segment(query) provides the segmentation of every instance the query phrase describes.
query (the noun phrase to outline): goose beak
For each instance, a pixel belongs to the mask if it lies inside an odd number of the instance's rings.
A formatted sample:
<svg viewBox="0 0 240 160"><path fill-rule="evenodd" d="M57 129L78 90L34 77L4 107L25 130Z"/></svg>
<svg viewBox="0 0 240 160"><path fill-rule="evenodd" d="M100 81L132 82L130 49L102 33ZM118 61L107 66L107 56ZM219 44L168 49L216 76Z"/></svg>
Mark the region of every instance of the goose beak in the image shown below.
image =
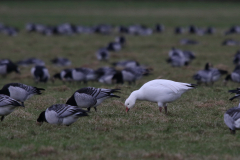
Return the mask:
<svg viewBox="0 0 240 160"><path fill-rule="evenodd" d="M126 107L126 113L128 113L129 109L130 108Z"/></svg>
<svg viewBox="0 0 240 160"><path fill-rule="evenodd" d="M42 122L40 122L36 121L36 124L40 126L44 123Z"/></svg>

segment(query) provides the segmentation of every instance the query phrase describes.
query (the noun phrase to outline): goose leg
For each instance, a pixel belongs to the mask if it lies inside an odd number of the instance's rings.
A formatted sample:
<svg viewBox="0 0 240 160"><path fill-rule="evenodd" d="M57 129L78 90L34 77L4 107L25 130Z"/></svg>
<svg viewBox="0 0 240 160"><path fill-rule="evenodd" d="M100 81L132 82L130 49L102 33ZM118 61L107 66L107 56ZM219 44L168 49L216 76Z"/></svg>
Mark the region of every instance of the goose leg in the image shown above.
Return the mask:
<svg viewBox="0 0 240 160"><path fill-rule="evenodd" d="M162 111L162 107L159 107L160 114Z"/></svg>
<svg viewBox="0 0 240 160"><path fill-rule="evenodd" d="M162 110L163 104L160 102L158 102L159 110L161 114Z"/></svg>
<svg viewBox="0 0 240 160"><path fill-rule="evenodd" d="M94 108L97 113L97 108L95 106Z"/></svg>
<svg viewBox="0 0 240 160"><path fill-rule="evenodd" d="M235 130L230 129L230 133L233 134L237 133L235 131Z"/></svg>
<svg viewBox="0 0 240 160"><path fill-rule="evenodd" d="M2 116L1 119L2 122L4 120L4 116Z"/></svg>
<svg viewBox="0 0 240 160"><path fill-rule="evenodd" d="M167 106L164 106L165 112L166 115L167 113Z"/></svg>
<svg viewBox="0 0 240 160"><path fill-rule="evenodd" d="M90 108L91 107L87 108L88 112L90 112Z"/></svg>

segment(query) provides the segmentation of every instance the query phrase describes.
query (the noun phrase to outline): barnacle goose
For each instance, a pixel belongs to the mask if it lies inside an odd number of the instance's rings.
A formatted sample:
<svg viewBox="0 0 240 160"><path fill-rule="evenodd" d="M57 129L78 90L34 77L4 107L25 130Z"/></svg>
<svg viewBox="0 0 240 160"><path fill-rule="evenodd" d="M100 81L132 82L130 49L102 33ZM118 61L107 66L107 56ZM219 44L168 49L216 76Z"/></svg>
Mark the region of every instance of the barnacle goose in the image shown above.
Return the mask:
<svg viewBox="0 0 240 160"><path fill-rule="evenodd" d="M72 69L66 69L62 70L60 73L56 73L53 77L53 78L62 80L63 82L68 81L66 82L71 82L73 80L72 77Z"/></svg>
<svg viewBox="0 0 240 160"><path fill-rule="evenodd" d="M201 84L202 82L206 84L207 85L209 83L213 84L216 81L220 79L221 75L226 74L227 74L227 71L215 68L210 67L210 64L208 63L206 63L204 70L201 70L196 73L193 77L193 79L197 81L198 84Z"/></svg>
<svg viewBox="0 0 240 160"><path fill-rule="evenodd" d="M112 94L115 92L119 92L117 91L121 89L108 89L89 87L85 87L87 88L82 88L78 90L67 100L66 104L74 106L77 106L81 108L87 108L89 112L90 110L91 109L89 108L94 107L95 111L97 111L97 109L96 107L101 104L104 100L108 98L115 97L120 98L119 96Z"/></svg>
<svg viewBox="0 0 240 160"><path fill-rule="evenodd" d="M21 73L20 72L17 65L10 60L8 59L3 59L1 60L0 61L0 75L3 75L4 76L8 74L9 73L13 72L13 71L17 73Z"/></svg>
<svg viewBox="0 0 240 160"><path fill-rule="evenodd" d="M61 57L57 57L59 58L55 58L50 61L55 65L60 66L67 66L71 65L71 61L69 59Z"/></svg>
<svg viewBox="0 0 240 160"><path fill-rule="evenodd" d="M73 106L65 104L56 104L46 109L46 111L41 112L37 120L37 124L42 125L43 122L46 122L50 124L66 125L68 126L75 122L78 118L84 116L88 116L87 111L81 109L76 106Z"/></svg>
<svg viewBox="0 0 240 160"><path fill-rule="evenodd" d="M36 66L31 69L31 73L33 76L35 81L38 82L42 82L46 83L50 78L50 76L48 70L45 66Z"/></svg>
<svg viewBox="0 0 240 160"><path fill-rule="evenodd" d="M36 94L39 95L41 94L41 90L45 90L46 89L34 87L19 83L10 83L5 85L4 85L2 89L0 90L0 94L4 94L11 97L12 98L16 100L21 102L22 104L23 107L24 105L24 101L25 101L31 97Z"/></svg>
<svg viewBox="0 0 240 160"><path fill-rule="evenodd" d="M240 83L240 65L237 65L234 70L231 74L227 75L224 81L225 85L227 82L227 81L232 80L234 82Z"/></svg>
<svg viewBox="0 0 240 160"><path fill-rule="evenodd" d="M4 118L4 116L5 116L9 114L14 111L14 109L19 106L25 107L24 106L14 99L6 95L2 94L0 94L0 116L2 116L1 119L2 122Z"/></svg>
<svg viewBox="0 0 240 160"><path fill-rule="evenodd" d="M108 60L109 58L109 53L107 49L105 48L101 48L96 52L96 56L98 60Z"/></svg>
<svg viewBox="0 0 240 160"><path fill-rule="evenodd" d="M224 115L224 121L225 123L228 127L230 131L230 133L235 134L236 130L239 129L240 129L240 102L237 107L234 107L227 110ZM230 100L232 101L233 99L238 98L239 98L240 94L240 88L236 88L238 89L230 90L228 91L231 93L235 93L235 96L229 99Z"/></svg>
<svg viewBox="0 0 240 160"><path fill-rule="evenodd" d="M32 57L32 58L23 59L23 60L17 62L17 64L22 66L35 65L44 66L45 64L45 62L39 59L35 58Z"/></svg>

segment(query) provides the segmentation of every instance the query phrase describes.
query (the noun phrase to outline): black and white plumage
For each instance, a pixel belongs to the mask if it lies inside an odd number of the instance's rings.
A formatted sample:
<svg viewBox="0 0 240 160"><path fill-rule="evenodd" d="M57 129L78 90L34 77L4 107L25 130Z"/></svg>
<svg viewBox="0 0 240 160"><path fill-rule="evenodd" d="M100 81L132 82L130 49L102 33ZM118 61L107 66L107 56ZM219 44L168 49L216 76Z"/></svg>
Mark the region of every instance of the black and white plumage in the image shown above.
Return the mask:
<svg viewBox="0 0 240 160"><path fill-rule="evenodd" d="M46 83L50 78L50 75L47 68L44 66L36 66L31 69L31 73L34 78L35 81L38 82L42 82Z"/></svg>
<svg viewBox="0 0 240 160"><path fill-rule="evenodd" d="M231 133L235 135L236 129L240 129L240 102L239 105L236 107L231 108L226 111L224 115L224 121L225 123L228 127L229 128ZM232 100L236 98L239 98L240 94L240 88L238 88L234 90L229 90L230 93L235 93L236 95L228 100Z"/></svg>
<svg viewBox="0 0 240 160"><path fill-rule="evenodd" d="M72 69L72 71L67 73L65 76L66 77L72 78L72 80L78 82L82 82L86 83L87 82L85 73L84 72L85 70L81 68L76 68Z"/></svg>
<svg viewBox="0 0 240 160"><path fill-rule="evenodd" d="M119 36L115 38L115 42L120 43L123 47L126 43L126 38L123 36Z"/></svg>
<svg viewBox="0 0 240 160"><path fill-rule="evenodd" d="M123 48L122 47L121 43L115 42L111 42L107 45L106 49L109 51L119 51Z"/></svg>
<svg viewBox="0 0 240 160"><path fill-rule="evenodd" d="M85 87L87 88L82 88L78 90L70 97L66 103L67 104L74 106L77 106L81 108L87 108L90 112L90 108L93 107L94 107L95 111L97 110L96 107L101 104L104 100L108 98L115 97L120 98L119 96L112 94L115 92L119 92L117 91L121 89L108 89L89 87Z"/></svg>
<svg viewBox="0 0 240 160"><path fill-rule="evenodd" d="M63 82L68 81L66 82L71 82L73 80L72 77L72 69L65 69L63 70L59 73L58 73L53 76L55 79L59 79L63 81Z"/></svg>
<svg viewBox="0 0 240 160"><path fill-rule="evenodd" d="M190 39L181 39L180 42L182 45L195 45L199 43L198 41Z"/></svg>
<svg viewBox="0 0 240 160"><path fill-rule="evenodd" d="M1 119L2 122L4 118L4 116L5 116L9 114L14 111L15 108L19 106L23 106L24 108L24 106L14 99L6 95L2 94L0 94L0 116L2 116Z"/></svg>
<svg viewBox="0 0 240 160"><path fill-rule="evenodd" d="M180 34L184 33L184 28L182 27L176 27L174 31L175 34Z"/></svg>
<svg viewBox="0 0 240 160"><path fill-rule="evenodd" d="M226 84L228 80L229 81L230 80L234 82L240 83L240 65L239 65L235 67L234 71L230 74L226 76L224 83Z"/></svg>
<svg viewBox="0 0 240 160"><path fill-rule="evenodd" d="M240 42L232 39L227 39L223 41L222 44L222 45L231 46L240 45Z"/></svg>
<svg viewBox="0 0 240 160"><path fill-rule="evenodd" d="M193 79L197 81L198 84L201 84L202 82L206 84L207 85L209 83L213 84L216 81L220 79L220 78L223 74L227 74L227 71L215 68L210 67L210 64L208 63L206 63L205 68L204 70L201 70L196 73L193 77Z"/></svg>
<svg viewBox="0 0 240 160"><path fill-rule="evenodd" d="M229 28L230 29L226 31L225 34L226 35L231 34L240 33L240 26L231 26L233 27Z"/></svg>
<svg viewBox="0 0 240 160"><path fill-rule="evenodd" d="M98 60L108 60L110 55L108 50L105 48L101 48L96 52L96 56Z"/></svg>
<svg viewBox="0 0 240 160"><path fill-rule="evenodd" d="M45 64L45 62L39 59L35 58L31 57L33 58L28 58L17 62L17 64L22 66L35 65L44 66Z"/></svg>
<svg viewBox="0 0 240 160"><path fill-rule="evenodd" d="M150 70L144 67L139 66L137 67L132 67L124 68L126 69L122 70L123 80L129 83L129 84L134 83L144 75L148 75L150 72Z"/></svg>
<svg viewBox="0 0 240 160"><path fill-rule="evenodd" d="M3 75L4 76L12 72L20 73L20 72L17 65L10 60L8 59L3 59L1 60L0 61L0 75Z"/></svg>
<svg viewBox="0 0 240 160"><path fill-rule="evenodd" d="M65 104L55 104L48 108L40 114L37 120L37 123L41 125L44 122L46 122L50 124L66 125L68 126L75 122L80 117L84 116L88 116L87 111L81 109L76 106L73 106Z"/></svg>
<svg viewBox="0 0 240 160"><path fill-rule="evenodd" d="M14 99L21 102L22 104L23 107L24 105L24 101L25 101L34 95L38 95L42 94L41 91L46 89L34 87L19 83L10 83L5 85L4 85L2 89L0 90L0 94L3 94L9 96Z"/></svg>
<svg viewBox="0 0 240 160"><path fill-rule="evenodd" d="M240 65L240 50L238 50L234 56L233 61L234 64Z"/></svg>
<svg viewBox="0 0 240 160"><path fill-rule="evenodd" d="M159 33L162 33L164 30L165 29L163 25L161 24L156 24L155 27L155 31Z"/></svg>
<svg viewBox="0 0 240 160"><path fill-rule="evenodd" d="M140 65L137 61L133 60L123 60L121 61L120 61L112 63L114 65L112 66L123 68L132 67L136 67Z"/></svg>
<svg viewBox="0 0 240 160"><path fill-rule="evenodd" d="M71 61L69 59L61 57L58 57L51 60L51 61L54 65L61 66L70 66L71 65Z"/></svg>
<svg viewBox="0 0 240 160"><path fill-rule="evenodd" d="M169 58L167 60L168 63L172 63L170 64L174 67L178 67L185 66L189 65L190 61L194 59L195 57L194 53L193 53L189 51L183 51L179 49L172 48L169 52Z"/></svg>

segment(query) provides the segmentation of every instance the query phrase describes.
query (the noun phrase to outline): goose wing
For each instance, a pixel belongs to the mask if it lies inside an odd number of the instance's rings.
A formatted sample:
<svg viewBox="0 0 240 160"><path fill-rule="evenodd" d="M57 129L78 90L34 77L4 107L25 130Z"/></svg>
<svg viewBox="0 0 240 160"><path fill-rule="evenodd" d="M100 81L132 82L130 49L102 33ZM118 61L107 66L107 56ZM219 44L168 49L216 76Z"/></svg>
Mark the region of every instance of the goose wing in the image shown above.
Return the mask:
<svg viewBox="0 0 240 160"><path fill-rule="evenodd" d="M191 84L178 82L170 81L172 80L167 80L161 79L163 80L156 80L150 81L149 85L148 83L145 84L152 86L152 87L156 87L163 86L170 89L171 90L175 93L178 93L182 91L182 90L186 90L194 88L197 85Z"/></svg>
<svg viewBox="0 0 240 160"><path fill-rule="evenodd" d="M239 119L240 117L240 108L236 107L230 109L225 113L227 114L231 117L233 117L231 118L235 121Z"/></svg>
<svg viewBox="0 0 240 160"><path fill-rule="evenodd" d="M75 106L71 106L66 104L57 104L55 105L54 105L48 108L49 111L55 111L57 113L57 117L62 118L63 118L74 115L80 115L85 113L86 111L79 108Z"/></svg>
<svg viewBox="0 0 240 160"><path fill-rule="evenodd" d="M19 102L10 97L6 95L0 94L0 107L11 105L16 106L22 106Z"/></svg>
<svg viewBox="0 0 240 160"><path fill-rule="evenodd" d="M10 86L14 87L18 88L16 87L24 89L26 91L30 94L41 94L41 90L45 90L45 89L34 87L19 83L10 83L5 85L4 85L2 89L3 90L7 90Z"/></svg>

